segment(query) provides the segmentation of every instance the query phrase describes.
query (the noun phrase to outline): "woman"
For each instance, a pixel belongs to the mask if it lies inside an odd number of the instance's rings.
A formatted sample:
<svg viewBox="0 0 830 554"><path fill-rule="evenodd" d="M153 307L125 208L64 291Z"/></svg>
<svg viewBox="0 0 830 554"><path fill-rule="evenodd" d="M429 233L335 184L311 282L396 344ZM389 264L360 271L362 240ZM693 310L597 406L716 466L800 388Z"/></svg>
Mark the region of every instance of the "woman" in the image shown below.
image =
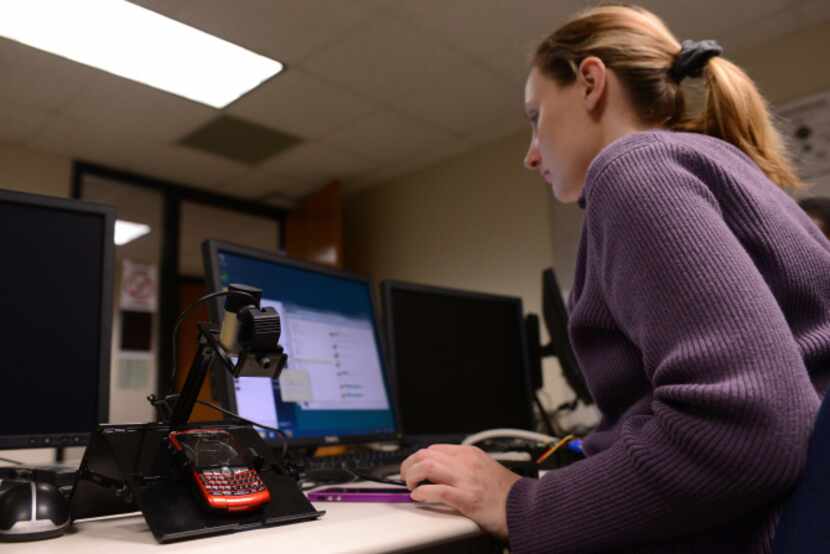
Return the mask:
<svg viewBox="0 0 830 554"><path fill-rule="evenodd" d="M538 46L526 86L526 108L533 134L525 165L543 176L561 202L579 202L586 212L570 301L570 332L576 354L603 418L597 430L584 440L586 459L536 480L518 478L475 448L444 445L424 449L403 462L402 473L416 501L447 503L480 524L485 530L508 539L513 552L770 552L780 505L799 476L830 362L830 243L783 189L800 185L754 83L736 66L719 56L721 47L711 41L679 43L656 16L638 7L606 6L582 11ZM705 80L706 96L700 115L687 114L680 81L698 76Z"/></svg>

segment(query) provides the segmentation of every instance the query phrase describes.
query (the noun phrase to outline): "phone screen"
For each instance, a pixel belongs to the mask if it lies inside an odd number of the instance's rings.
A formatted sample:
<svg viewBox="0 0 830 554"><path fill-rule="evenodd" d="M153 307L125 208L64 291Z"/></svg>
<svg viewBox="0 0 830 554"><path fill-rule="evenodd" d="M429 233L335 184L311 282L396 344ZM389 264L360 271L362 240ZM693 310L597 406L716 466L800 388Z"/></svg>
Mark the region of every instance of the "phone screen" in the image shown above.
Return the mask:
<svg viewBox="0 0 830 554"><path fill-rule="evenodd" d="M226 432L208 431L204 432L197 432L177 433L176 437L188 459L196 470L230 466L245 466L246 462L234 446L230 434Z"/></svg>

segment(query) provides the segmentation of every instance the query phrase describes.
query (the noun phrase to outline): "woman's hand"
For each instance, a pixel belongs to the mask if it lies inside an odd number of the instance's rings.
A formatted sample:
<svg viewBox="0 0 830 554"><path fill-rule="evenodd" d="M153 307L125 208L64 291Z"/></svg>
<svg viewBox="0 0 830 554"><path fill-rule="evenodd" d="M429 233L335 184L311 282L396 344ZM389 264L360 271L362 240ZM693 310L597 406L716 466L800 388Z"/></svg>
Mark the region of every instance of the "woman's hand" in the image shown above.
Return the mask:
<svg viewBox="0 0 830 554"><path fill-rule="evenodd" d="M507 539L507 526L506 503L510 488L522 477L506 469L477 447L439 444L420 450L405 460L401 466L401 475L412 492L412 499L418 502L438 502L450 506L476 522L485 530L503 539ZM429 483L420 485L426 479Z"/></svg>

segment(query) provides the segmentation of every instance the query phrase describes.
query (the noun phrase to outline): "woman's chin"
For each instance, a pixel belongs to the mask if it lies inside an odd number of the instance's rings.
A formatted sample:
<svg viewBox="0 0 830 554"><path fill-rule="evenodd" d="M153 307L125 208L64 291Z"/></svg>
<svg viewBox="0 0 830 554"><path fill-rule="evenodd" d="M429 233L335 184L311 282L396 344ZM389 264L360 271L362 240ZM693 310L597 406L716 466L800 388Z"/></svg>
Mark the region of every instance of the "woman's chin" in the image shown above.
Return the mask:
<svg viewBox="0 0 830 554"><path fill-rule="evenodd" d="M574 191L572 188L561 186L555 183L549 183L553 194L557 201L564 204L574 203L578 201L579 197L579 193Z"/></svg>

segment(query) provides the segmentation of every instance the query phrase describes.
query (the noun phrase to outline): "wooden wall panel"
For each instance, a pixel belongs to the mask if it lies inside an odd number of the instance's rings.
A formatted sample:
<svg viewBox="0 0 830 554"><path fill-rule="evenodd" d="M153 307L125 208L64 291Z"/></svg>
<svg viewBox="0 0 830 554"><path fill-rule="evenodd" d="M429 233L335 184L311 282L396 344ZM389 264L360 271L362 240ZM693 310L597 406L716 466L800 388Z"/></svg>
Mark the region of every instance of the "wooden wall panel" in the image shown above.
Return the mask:
<svg viewBox="0 0 830 554"><path fill-rule="evenodd" d="M343 268L343 222L341 188L340 183L334 182L306 198L288 215L286 225L286 249L289 256L297 259L330 265L339 268Z"/></svg>

